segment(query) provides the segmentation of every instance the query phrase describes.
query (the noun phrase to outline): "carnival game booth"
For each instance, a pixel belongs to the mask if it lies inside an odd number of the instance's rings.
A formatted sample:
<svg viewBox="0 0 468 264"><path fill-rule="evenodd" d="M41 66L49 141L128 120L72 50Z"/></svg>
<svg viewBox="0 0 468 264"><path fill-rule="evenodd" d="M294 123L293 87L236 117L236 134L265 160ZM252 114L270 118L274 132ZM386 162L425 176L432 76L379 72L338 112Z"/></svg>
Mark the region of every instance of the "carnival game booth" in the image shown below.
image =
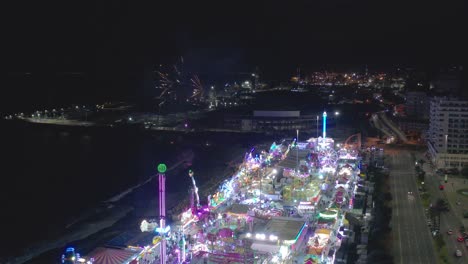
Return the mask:
<svg viewBox="0 0 468 264"><path fill-rule="evenodd" d="M356 163L358 163L360 158L359 157L357 152L355 151L351 151L345 150L341 149L343 150L338 150L338 164L352 164L354 169L356 165Z"/></svg>
<svg viewBox="0 0 468 264"><path fill-rule="evenodd" d="M309 215L314 213L316 208L316 206L311 202L308 201L304 202L300 202L298 206L297 207L299 215L303 216L304 215Z"/></svg>
<svg viewBox="0 0 468 264"><path fill-rule="evenodd" d="M307 161L310 167L313 168L320 168L319 153L314 151L313 151L309 153L307 157Z"/></svg>
<svg viewBox="0 0 468 264"><path fill-rule="evenodd" d="M312 237L310 237L308 242L307 245L308 254L314 255L316 256L320 256L325 248L329 242L331 233L331 230L327 229L317 229Z"/></svg>
<svg viewBox="0 0 468 264"><path fill-rule="evenodd" d="M202 258L208 259L209 263L226 263L227 260L230 263L252 263L248 259L253 260L253 256L251 250L249 249L250 245L246 240L235 237L234 231L229 228L222 228L217 230L213 229L207 233L205 241L200 241L192 248L192 252L195 257L194 260Z"/></svg>
<svg viewBox="0 0 468 264"><path fill-rule="evenodd" d="M263 209L255 208L254 207L253 212L256 218L263 219L270 219L274 217L282 216L283 215L283 211L282 209L268 208Z"/></svg>
<svg viewBox="0 0 468 264"><path fill-rule="evenodd" d="M339 205L343 204L346 200L345 198L346 194L346 192L345 188L340 186L336 190L334 198L335 199L334 202Z"/></svg>
<svg viewBox="0 0 468 264"><path fill-rule="evenodd" d="M354 168L351 164L347 163L343 165L338 169L338 176L341 177L346 178L346 180L350 180L349 179L352 175L354 172Z"/></svg>
<svg viewBox="0 0 468 264"><path fill-rule="evenodd" d="M233 230L243 230L250 221L252 221L250 214L249 216L250 208L248 205L235 203L230 206L223 215L218 215L218 221L221 221L220 226L227 227Z"/></svg>
<svg viewBox="0 0 468 264"><path fill-rule="evenodd" d="M224 253L218 252L220 253L209 253L208 255L208 259L209 263L217 263L221 264L228 263L236 263L241 264L245 263L250 264L256 263L254 261L254 257L253 253L246 254L236 253Z"/></svg>

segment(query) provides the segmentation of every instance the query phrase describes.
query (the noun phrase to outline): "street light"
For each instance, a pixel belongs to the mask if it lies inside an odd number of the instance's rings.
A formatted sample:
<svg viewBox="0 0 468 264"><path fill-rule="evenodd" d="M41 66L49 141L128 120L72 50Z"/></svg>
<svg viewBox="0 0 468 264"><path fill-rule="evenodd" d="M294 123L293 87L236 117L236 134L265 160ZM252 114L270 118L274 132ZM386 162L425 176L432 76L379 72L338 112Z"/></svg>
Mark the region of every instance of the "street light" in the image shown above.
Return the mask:
<svg viewBox="0 0 468 264"><path fill-rule="evenodd" d="M336 130L338 127L338 117L340 114L340 112L336 111L335 110L334 116L335 114Z"/></svg>
<svg viewBox="0 0 468 264"><path fill-rule="evenodd" d="M297 131L296 144L296 152L297 168L297 172L299 171L299 167L298 156L298 149L299 137L298 139L299 135L299 131L297 128L296 133Z"/></svg>
<svg viewBox="0 0 468 264"><path fill-rule="evenodd" d="M316 119L316 138L318 138L318 129L319 117L317 114Z"/></svg>
<svg viewBox="0 0 468 264"><path fill-rule="evenodd" d="M446 134L445 137L445 151L447 154L448 150L448 134Z"/></svg>

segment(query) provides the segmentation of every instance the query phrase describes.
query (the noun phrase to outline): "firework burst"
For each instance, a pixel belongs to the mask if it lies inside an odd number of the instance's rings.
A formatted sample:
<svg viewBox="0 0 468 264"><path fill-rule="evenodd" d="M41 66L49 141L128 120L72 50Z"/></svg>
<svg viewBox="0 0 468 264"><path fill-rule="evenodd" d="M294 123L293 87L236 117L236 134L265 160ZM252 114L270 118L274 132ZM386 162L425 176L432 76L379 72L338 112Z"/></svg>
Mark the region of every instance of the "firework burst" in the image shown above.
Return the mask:
<svg viewBox="0 0 468 264"><path fill-rule="evenodd" d="M189 72L185 70L183 57L181 57L172 67L165 71L162 67L155 71L157 79L156 87L162 90L160 94L157 98L161 100L169 100L178 101L182 100L195 102L196 101L201 101L203 97L203 86L201 81L198 75Z"/></svg>

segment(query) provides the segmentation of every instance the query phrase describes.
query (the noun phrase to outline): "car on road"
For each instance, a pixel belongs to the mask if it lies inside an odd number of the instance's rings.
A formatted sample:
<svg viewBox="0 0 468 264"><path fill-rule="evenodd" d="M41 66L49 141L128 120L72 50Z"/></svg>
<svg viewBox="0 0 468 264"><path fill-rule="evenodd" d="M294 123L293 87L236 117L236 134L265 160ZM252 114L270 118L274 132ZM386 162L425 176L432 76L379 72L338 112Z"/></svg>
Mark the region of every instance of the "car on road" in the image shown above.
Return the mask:
<svg viewBox="0 0 468 264"><path fill-rule="evenodd" d="M457 249L455 252L455 255L458 257L462 257L462 253L461 250Z"/></svg>
<svg viewBox="0 0 468 264"><path fill-rule="evenodd" d="M408 195L412 195L414 193L410 191L409 190Z"/></svg>
<svg viewBox="0 0 468 264"><path fill-rule="evenodd" d="M461 236L461 235L457 237L457 241L460 242L464 242L464 240L465 240L463 236Z"/></svg>
<svg viewBox="0 0 468 264"><path fill-rule="evenodd" d="M444 190L444 185L440 185L439 188L440 190Z"/></svg>
<svg viewBox="0 0 468 264"><path fill-rule="evenodd" d="M451 229L450 228L447 232L448 235L452 235L453 234L453 230Z"/></svg>

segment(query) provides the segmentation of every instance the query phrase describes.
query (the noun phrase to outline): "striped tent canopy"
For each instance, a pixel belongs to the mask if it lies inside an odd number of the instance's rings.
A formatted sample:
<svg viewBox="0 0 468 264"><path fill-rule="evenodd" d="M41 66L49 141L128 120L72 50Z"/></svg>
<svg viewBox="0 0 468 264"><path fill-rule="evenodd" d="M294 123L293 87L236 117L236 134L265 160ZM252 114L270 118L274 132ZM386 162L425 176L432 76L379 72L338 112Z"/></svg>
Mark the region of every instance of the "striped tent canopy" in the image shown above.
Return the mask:
<svg viewBox="0 0 468 264"><path fill-rule="evenodd" d="M127 263L134 259L140 252L135 250L127 249L121 249L101 247L98 247L89 254L89 258L94 258L93 264L118 264Z"/></svg>
<svg viewBox="0 0 468 264"><path fill-rule="evenodd" d="M319 263L319 259L317 255L309 255L311 254L307 255L305 259L304 260L304 264L315 264Z"/></svg>

